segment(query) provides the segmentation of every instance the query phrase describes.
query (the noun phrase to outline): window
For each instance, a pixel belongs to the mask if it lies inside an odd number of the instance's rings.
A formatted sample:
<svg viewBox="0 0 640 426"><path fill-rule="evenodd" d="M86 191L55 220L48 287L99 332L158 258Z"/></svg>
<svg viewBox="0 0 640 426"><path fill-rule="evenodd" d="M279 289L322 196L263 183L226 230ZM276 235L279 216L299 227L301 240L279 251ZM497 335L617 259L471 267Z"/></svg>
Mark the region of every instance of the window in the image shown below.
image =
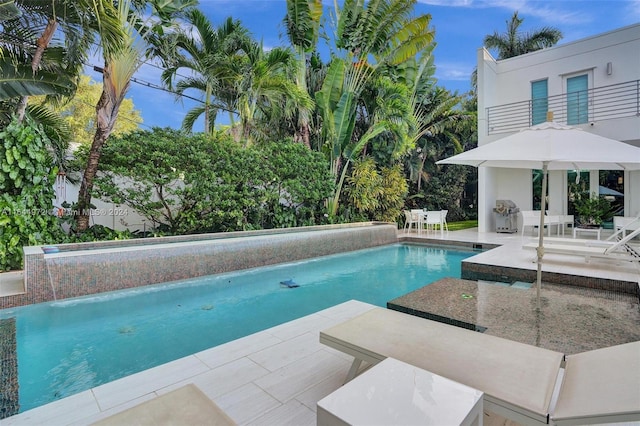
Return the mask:
<svg viewBox="0 0 640 426"><path fill-rule="evenodd" d="M585 74L567 79L567 124L571 125L585 123L588 121L588 76Z"/></svg>
<svg viewBox="0 0 640 426"><path fill-rule="evenodd" d="M532 100L531 117L532 126L546 121L546 116L548 108L548 90L547 79L536 81L531 83L531 98Z"/></svg>

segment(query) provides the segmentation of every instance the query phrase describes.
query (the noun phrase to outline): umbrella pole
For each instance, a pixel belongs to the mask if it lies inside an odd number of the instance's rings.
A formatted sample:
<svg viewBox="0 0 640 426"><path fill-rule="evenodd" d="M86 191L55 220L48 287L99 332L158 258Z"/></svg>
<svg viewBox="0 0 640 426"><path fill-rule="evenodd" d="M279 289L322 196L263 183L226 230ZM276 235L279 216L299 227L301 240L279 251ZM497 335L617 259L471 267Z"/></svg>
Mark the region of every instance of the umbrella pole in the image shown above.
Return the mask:
<svg viewBox="0 0 640 426"><path fill-rule="evenodd" d="M541 209L539 227L539 238L537 252L537 280L536 291L537 303L536 308L539 313L541 306L540 298L542 275L542 261L544 254L543 240L544 236L544 219L546 207L547 186L548 174L548 162L543 162L543 176L541 196Z"/></svg>

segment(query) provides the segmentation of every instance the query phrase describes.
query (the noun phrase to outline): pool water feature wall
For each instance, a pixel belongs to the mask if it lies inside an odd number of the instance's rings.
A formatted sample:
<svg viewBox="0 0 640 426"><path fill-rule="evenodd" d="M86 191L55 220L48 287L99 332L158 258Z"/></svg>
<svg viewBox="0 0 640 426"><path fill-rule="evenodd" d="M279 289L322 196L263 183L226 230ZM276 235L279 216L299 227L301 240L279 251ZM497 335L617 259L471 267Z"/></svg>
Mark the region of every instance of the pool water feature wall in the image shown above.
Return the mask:
<svg viewBox="0 0 640 426"><path fill-rule="evenodd" d="M0 420L18 413L20 408L19 401L19 393L18 372L17 359L16 318L0 319Z"/></svg>
<svg viewBox="0 0 640 426"><path fill-rule="evenodd" d="M45 254L41 246L25 247L24 273L25 277L25 293L0 298L0 309L54 300L54 290L57 300L110 291L275 264L396 243L398 239L396 224L366 222L357 224L305 227L301 228L144 239L100 243L59 245L59 252Z"/></svg>

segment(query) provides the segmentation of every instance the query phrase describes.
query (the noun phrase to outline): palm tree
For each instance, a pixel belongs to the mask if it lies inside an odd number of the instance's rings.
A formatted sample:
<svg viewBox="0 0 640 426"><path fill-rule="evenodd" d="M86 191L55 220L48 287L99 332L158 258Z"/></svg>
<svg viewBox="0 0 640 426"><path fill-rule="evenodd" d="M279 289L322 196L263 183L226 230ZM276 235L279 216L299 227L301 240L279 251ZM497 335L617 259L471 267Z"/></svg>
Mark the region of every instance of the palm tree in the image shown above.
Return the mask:
<svg viewBox="0 0 640 426"><path fill-rule="evenodd" d="M76 217L76 232L84 232L89 226L89 221L93 182L98 169L102 147L113 130L120 106L129 87L132 76L142 64L144 44L153 30L157 32L170 25L173 17L182 10L193 5L193 0L154 0L150 1L154 15L146 22L141 22L140 17L144 14L146 4L134 4L132 0L121 0L111 5L105 4L102 11L114 17L119 22L120 34L115 34L101 23L99 29L102 42L102 51L104 59L103 76L103 90L96 107L96 131L89 152L79 191L77 209L79 213Z"/></svg>
<svg viewBox="0 0 640 426"><path fill-rule="evenodd" d="M444 157L443 152L461 152L463 148L458 136L460 124L471 119L472 115L468 113L454 108L462 102L462 97L451 93L444 88L436 87L422 98L418 107L420 116L421 130L417 139L415 147L407 158L407 164L410 180L417 183L417 190L421 191L422 181L428 177L425 173L425 164L428 160L432 163Z"/></svg>
<svg viewBox="0 0 640 426"><path fill-rule="evenodd" d="M309 55L316 49L319 33L320 21L322 14L322 0L287 0L287 14L284 20L288 38L295 50L296 60L297 64L296 69L296 84L301 91L308 92L308 87L307 80ZM298 127L293 140L301 141L307 148L311 148L310 137L310 111L306 109L301 109L298 113Z"/></svg>
<svg viewBox="0 0 640 426"><path fill-rule="evenodd" d="M0 9L0 28L0 50L6 54L0 56L0 73L3 77L0 83L0 124L8 122L14 113L20 122L27 114L37 123L42 125L50 141L55 160L62 170L70 137L70 130L61 117L48 106L52 103L60 103L66 96L73 96L77 87L75 81L88 55L89 48L97 36L97 22L101 22L104 27L116 31L114 21L106 14L101 14L103 0L80 0L72 2L57 0L43 2L39 0L22 0L16 4L12 2L4 3ZM28 102L29 96L48 95L47 104L37 105Z"/></svg>
<svg viewBox="0 0 640 426"><path fill-rule="evenodd" d="M20 16L21 12L15 4L14 0L11 0L0 3L0 21L10 20Z"/></svg>
<svg viewBox="0 0 640 426"><path fill-rule="evenodd" d="M505 59L521 55L555 45L562 37L562 31L551 27L544 27L529 33L522 34L518 32L518 27L523 23L523 18L518 18L518 13L516 10L510 20L506 21L507 27L506 33L502 34L495 32L491 35L487 35L484 39L484 46L490 49L494 48L498 50L498 59Z"/></svg>
<svg viewBox="0 0 640 426"><path fill-rule="evenodd" d="M6 100L14 97L18 100L4 105L12 105L20 121L24 117L27 107L28 96L41 94L56 95L71 95L75 89L73 79L79 72L86 57L89 46L94 40L95 32L91 25L96 19L88 10L92 0L83 0L72 2L56 0L45 2L34 0L26 0L12 6L18 13L5 13L4 19L0 24L0 48L4 53L0 59L3 79L0 85L0 99Z"/></svg>
<svg viewBox="0 0 640 426"><path fill-rule="evenodd" d="M272 119L274 114L282 117L289 118L298 110L310 110L313 106L313 102L308 93L300 89L292 80L293 56L291 50L280 48L274 48L266 52L262 43L250 41L243 48L244 56L236 61L238 75L235 86L235 92L237 96L237 110L240 122L238 130L234 134L237 141L243 139L247 145L253 143L254 137L259 130L256 124L257 118L268 117Z"/></svg>
<svg viewBox="0 0 640 426"><path fill-rule="evenodd" d="M552 27L544 27L524 34L517 31L525 18L518 18L518 11L515 11L510 20L506 21L507 27L506 33L500 35L497 31L490 35L485 36L483 43L486 48L491 49L497 49L498 53L497 60L505 59L521 55L553 46L564 36L561 31ZM477 86L477 68L472 72L471 83L474 90Z"/></svg>
<svg viewBox="0 0 640 426"><path fill-rule="evenodd" d="M232 63L240 52L241 46L246 44L249 39L249 32L239 21L228 18L217 29L213 27L206 16L200 10L192 9L186 15L186 20L192 27L187 29L181 28L169 43L170 51L163 54L166 68L162 75L162 80L170 89L175 90L178 97L188 90L193 89L203 93L203 105L194 108L188 112L182 124L184 130L191 132L195 121L204 114L204 132L211 133L214 129L217 110L221 109L230 113L230 118L233 126L235 107L227 95L234 82ZM174 83L180 70L188 70L191 76L183 78ZM158 42L163 43L165 39L161 38Z"/></svg>
<svg viewBox="0 0 640 426"><path fill-rule="evenodd" d="M431 16L427 14L412 18L411 13L416 0L379 0L366 3L360 0L346 0L341 8L335 7L335 47L343 53L334 57L328 70L323 87L316 95L316 101L323 117L323 130L326 148L329 153L332 171L337 179L336 191L329 203L329 212L332 217L337 213L340 194L349 163L363 150L367 143L388 130L408 130L374 116L368 129L354 138L356 114L363 90L373 80L374 76L423 54L429 54L434 38L434 31L429 27ZM401 143L408 135L396 134L395 139Z"/></svg>

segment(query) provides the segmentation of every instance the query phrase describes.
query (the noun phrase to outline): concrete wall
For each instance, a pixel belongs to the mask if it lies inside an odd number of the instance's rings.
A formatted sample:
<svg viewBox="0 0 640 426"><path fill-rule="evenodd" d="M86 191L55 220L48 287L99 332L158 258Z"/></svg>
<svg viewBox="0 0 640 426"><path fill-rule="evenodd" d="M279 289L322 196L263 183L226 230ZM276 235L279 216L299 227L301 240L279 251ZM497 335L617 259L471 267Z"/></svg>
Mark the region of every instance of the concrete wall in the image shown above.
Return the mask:
<svg viewBox="0 0 640 426"><path fill-rule="evenodd" d="M147 230L154 227L154 224L150 223L142 216L137 213L135 209L125 205L120 205L113 203L109 203L97 198L92 198L92 204L97 207L91 210L90 221L90 226L97 224L121 231L128 229L132 231L141 230ZM67 182L62 196L54 201L54 207L58 208L62 207L62 203L67 201L70 205L78 201L79 185L73 184Z"/></svg>

